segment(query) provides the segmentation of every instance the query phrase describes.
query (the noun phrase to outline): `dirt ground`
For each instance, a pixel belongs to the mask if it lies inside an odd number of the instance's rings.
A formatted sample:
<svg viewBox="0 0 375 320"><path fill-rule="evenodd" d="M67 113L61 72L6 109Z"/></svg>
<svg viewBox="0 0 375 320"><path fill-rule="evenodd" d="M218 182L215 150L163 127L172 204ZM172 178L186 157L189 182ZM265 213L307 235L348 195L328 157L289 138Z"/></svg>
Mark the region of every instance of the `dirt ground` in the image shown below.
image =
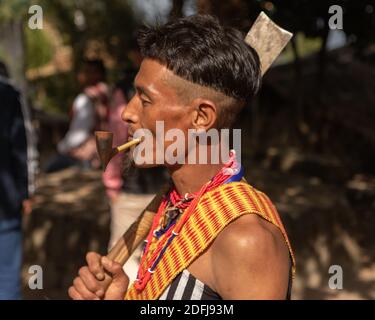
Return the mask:
<svg viewBox="0 0 375 320"><path fill-rule="evenodd" d="M374 205L375 183L362 177L355 177L345 183L330 183L314 174L308 175L296 172L269 169L275 157L271 155L265 163L245 163L248 182L269 195L280 212L296 254L297 272L293 287L292 299L375 299L375 245L373 232L375 219L373 215ZM105 196L100 177L101 173L97 171L73 169L67 169L58 173L41 176L33 214L24 218L24 298L29 299L67 299L67 290L83 261L87 251L93 250L104 254L107 250L109 238L110 215L109 206ZM140 190L125 191L123 198L123 219L128 219L127 224L135 217L140 208L144 207L153 193ZM43 269L43 290L32 290L27 286L30 276L29 269L30 265L40 265ZM330 275L329 268L333 265L340 265L343 271L343 289L330 289L328 284ZM140 253L138 251L127 268L130 276L134 278Z"/></svg>

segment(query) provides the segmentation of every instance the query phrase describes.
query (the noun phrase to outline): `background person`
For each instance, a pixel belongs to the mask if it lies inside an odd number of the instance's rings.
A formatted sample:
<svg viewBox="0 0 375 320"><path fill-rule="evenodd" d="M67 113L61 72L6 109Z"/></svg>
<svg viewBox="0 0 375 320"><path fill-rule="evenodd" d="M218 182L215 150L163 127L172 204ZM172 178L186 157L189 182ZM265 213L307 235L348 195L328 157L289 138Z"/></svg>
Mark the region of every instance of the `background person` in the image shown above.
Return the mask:
<svg viewBox="0 0 375 320"><path fill-rule="evenodd" d="M0 78L0 138L0 147L1 151L0 160L0 299L21 299L21 272L22 250L22 210L23 204L28 198L28 178L27 155L27 142L23 115L22 110L20 93L8 82ZM2 65L3 70L6 67Z"/></svg>

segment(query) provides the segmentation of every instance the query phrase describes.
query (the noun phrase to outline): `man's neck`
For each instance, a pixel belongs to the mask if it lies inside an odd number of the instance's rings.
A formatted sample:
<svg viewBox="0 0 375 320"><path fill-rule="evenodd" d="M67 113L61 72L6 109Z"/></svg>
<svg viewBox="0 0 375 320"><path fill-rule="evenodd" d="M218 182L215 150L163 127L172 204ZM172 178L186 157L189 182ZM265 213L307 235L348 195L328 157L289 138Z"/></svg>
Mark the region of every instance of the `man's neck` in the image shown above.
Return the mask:
<svg viewBox="0 0 375 320"><path fill-rule="evenodd" d="M186 164L174 169L169 169L170 174L177 191L180 195L184 195L187 193L191 193L198 192L202 187L206 183L211 179L219 172L223 165L221 164Z"/></svg>

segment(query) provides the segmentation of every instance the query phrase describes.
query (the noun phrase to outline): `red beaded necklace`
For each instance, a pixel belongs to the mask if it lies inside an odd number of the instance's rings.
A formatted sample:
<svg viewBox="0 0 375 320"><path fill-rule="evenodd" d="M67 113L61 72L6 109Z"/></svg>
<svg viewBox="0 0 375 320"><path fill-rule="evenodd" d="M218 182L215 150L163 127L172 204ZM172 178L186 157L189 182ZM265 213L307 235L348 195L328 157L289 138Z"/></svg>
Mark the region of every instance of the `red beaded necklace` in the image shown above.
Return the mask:
<svg viewBox="0 0 375 320"><path fill-rule="evenodd" d="M179 233L182 228L194 211L199 201L203 194L217 187L237 173L238 167L234 150L231 150L230 155L230 159L212 179L202 186L202 187L197 193L186 194L183 196L179 195L176 189L174 187L164 198L153 221L150 231L146 240L146 245L141 259L135 286L137 290L143 290L154 272L154 270L167 248L172 241ZM146 264L146 261L150 248L155 232L159 225L160 220L165 213L166 213L169 202L177 209L186 209L177 223L170 226L165 232L165 236L160 239L156 248L149 258Z"/></svg>

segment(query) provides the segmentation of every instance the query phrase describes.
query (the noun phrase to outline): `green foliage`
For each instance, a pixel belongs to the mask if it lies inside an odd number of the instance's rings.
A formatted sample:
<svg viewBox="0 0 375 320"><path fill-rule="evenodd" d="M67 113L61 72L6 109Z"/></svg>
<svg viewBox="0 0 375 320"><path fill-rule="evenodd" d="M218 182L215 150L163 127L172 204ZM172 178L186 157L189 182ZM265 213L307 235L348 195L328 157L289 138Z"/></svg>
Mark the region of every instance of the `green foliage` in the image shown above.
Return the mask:
<svg viewBox="0 0 375 320"><path fill-rule="evenodd" d="M44 19L59 31L63 45L70 45L73 50L73 60L74 70L91 42L96 41L117 63L116 69L120 70L127 62L127 52L136 46L134 39L139 20L135 15L130 5L130 0L38 0L0 0L0 24L15 18L27 17L28 8L32 4L39 4L43 9ZM296 34L295 40L298 53L302 57L317 51L324 42L328 33L327 22L330 16L328 9L330 5L341 5L344 9L344 32L353 39L352 44L361 49L370 43L374 42L375 18L374 13L370 14L371 8L375 12L375 6L371 7L371 0L362 1L354 0L330 0L324 1L302 0L247 0L235 1L242 4L237 8L244 8L236 11L239 15L234 15L230 7L236 8L232 2L225 2L217 0L209 1L214 14L229 22L242 19L247 20L237 24L246 31L249 25L248 19L254 19L262 9L277 23ZM25 31L26 50L27 54L26 61L27 68L39 67L49 62L53 56L54 50L47 33L43 30L29 30L26 26ZM60 104L67 97L61 97L59 90L65 90L64 94L69 97L74 90L59 84L60 80L47 78L52 81L42 82L47 88L49 98L42 101L52 110L66 110ZM290 62L294 57L292 50L289 46L278 62ZM81 28L76 20L77 13L84 17L85 23ZM66 80L65 75L61 81Z"/></svg>
<svg viewBox="0 0 375 320"><path fill-rule="evenodd" d="M70 111L74 96L78 93L77 90L75 76L71 71L70 73L58 74L44 78L41 78L32 82L31 84L33 89L31 93L31 99L37 103L37 107L42 107L43 110L47 112L54 113L66 114Z"/></svg>
<svg viewBox="0 0 375 320"><path fill-rule="evenodd" d="M73 71L67 74L57 74L44 79L39 79L31 83L34 88L33 98L44 110L50 112L67 113L71 106L72 101L77 91L75 76L75 70L90 42L95 41L101 45L104 50L108 52L119 65L116 69L120 69L126 60L129 48L134 47L134 35L136 23L132 10L127 1L119 0L106 1L102 0L95 1L83 0L42 0L38 3L43 9L44 18L60 33L62 45L72 46L73 52ZM47 34L43 30L37 31L26 30L27 67L38 67L49 61L53 54L53 49ZM75 22L75 16L79 12L85 17L85 25L82 29Z"/></svg>
<svg viewBox="0 0 375 320"><path fill-rule="evenodd" d="M17 19L22 17L27 13L28 5L30 4L30 0L0 0L0 24L8 22L10 20Z"/></svg>
<svg viewBox="0 0 375 320"><path fill-rule="evenodd" d="M281 25L285 28L295 33L303 33L306 37L313 38L319 37L323 39L327 35L329 30L328 23L329 19L332 15L327 10L333 5L340 5L343 9L343 30L347 36L352 36L353 40L351 44L357 47L362 48L375 41L375 4L373 0L328 0L324 1L296 0L270 1L259 0L249 2L257 2L260 8L267 11L274 21ZM272 10L267 10L267 8L272 8Z"/></svg>
<svg viewBox="0 0 375 320"><path fill-rule="evenodd" d="M297 50L300 57L305 57L310 55L319 51L321 47L322 41L320 37L310 38L305 36L303 33L297 33L295 36ZM295 57L292 48L289 44L284 51L276 61L275 64L282 63L288 63L293 61Z"/></svg>
<svg viewBox="0 0 375 320"><path fill-rule="evenodd" d="M104 49L111 54L114 59L120 62L125 59L127 50L135 45L133 39L137 23L128 1L120 0L105 1L101 0L96 1L86 0L75 1L71 0L57 0L53 1L43 0L42 5L49 20L61 33L66 44L72 45L74 52L75 63L80 60L90 41L94 40L103 45ZM85 23L82 27L76 24L75 17L78 13L84 17Z"/></svg>
<svg viewBox="0 0 375 320"><path fill-rule="evenodd" d="M27 69L40 67L48 63L52 59L54 52L53 48L47 33L43 30L32 30L27 27L25 29L26 59L26 67Z"/></svg>

